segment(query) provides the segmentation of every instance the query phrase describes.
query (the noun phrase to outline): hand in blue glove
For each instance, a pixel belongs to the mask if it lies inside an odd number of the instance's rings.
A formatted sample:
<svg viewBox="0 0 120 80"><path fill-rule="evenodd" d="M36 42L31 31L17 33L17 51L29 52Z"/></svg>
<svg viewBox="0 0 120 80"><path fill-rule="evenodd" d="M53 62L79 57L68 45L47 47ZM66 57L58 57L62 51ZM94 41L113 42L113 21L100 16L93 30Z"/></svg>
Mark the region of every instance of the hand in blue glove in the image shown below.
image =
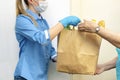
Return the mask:
<svg viewBox="0 0 120 80"><path fill-rule="evenodd" d="M66 27L70 25L75 26L82 21L77 17L75 16L69 16L59 21L64 27Z"/></svg>

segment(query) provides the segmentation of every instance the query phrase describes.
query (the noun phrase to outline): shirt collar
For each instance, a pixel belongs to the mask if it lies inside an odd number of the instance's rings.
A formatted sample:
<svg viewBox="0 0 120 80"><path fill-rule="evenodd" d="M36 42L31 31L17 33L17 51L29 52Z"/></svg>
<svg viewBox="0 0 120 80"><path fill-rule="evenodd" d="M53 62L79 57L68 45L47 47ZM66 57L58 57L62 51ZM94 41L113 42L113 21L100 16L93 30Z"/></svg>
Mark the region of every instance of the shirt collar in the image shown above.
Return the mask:
<svg viewBox="0 0 120 80"><path fill-rule="evenodd" d="M38 15L29 9L27 9L26 12L30 15L36 20L39 19L43 19L43 17Z"/></svg>

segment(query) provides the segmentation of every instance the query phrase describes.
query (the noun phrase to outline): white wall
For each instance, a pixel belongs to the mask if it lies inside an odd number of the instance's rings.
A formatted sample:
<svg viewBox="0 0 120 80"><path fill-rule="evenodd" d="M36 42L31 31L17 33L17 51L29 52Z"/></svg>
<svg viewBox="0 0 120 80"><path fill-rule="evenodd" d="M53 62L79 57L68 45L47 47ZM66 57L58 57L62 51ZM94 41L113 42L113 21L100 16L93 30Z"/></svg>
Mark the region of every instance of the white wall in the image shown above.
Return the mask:
<svg viewBox="0 0 120 80"><path fill-rule="evenodd" d="M119 5L120 1L120 0L70 0L72 1L71 4L71 14L73 14L79 16L81 18L88 19L92 19L101 20L101 19L105 20L106 24L106 28L107 28L112 31L115 32L119 32L120 34L120 3ZM111 44L104 40L103 39L100 51L99 59L99 63L103 63L108 61L115 57L117 54L115 50L115 47L111 45ZM116 80L116 73L115 69L102 73L102 74L97 76L93 76L77 75L73 75L73 80Z"/></svg>
<svg viewBox="0 0 120 80"><path fill-rule="evenodd" d="M15 1L17 0L1 0L0 5L0 80L13 80L13 75L16 64L18 60L18 50L19 52L18 44L15 37L14 27L15 23ZM69 0L48 0L49 4L48 10L44 13L43 14L48 21L48 24L49 22L50 26L52 26L58 22L58 20L59 20L68 15L69 15ZM69 75L65 74L63 74L56 72L55 68L55 64L53 63L51 63L49 73L49 80L69 80ZM53 43L53 44L56 48L56 38Z"/></svg>
<svg viewBox="0 0 120 80"><path fill-rule="evenodd" d="M12 79L14 70L16 63L17 59L18 49L17 45L18 45L15 38L14 28L15 22L15 1L13 0L14 1L9 0L5 1L6 0L2 0L0 3L0 80L14 80Z"/></svg>

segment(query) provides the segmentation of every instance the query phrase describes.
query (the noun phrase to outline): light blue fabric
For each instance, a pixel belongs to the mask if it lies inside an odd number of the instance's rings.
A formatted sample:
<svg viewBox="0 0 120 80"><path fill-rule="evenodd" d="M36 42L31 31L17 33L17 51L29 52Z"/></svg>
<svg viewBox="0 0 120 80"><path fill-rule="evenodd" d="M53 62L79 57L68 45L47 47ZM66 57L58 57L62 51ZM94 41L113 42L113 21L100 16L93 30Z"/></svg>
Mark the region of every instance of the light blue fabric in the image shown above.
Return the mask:
<svg viewBox="0 0 120 80"><path fill-rule="evenodd" d="M62 23L63 26L66 27L70 25L74 26L78 26L76 25L82 21L77 17L75 16L70 16L66 17L58 22Z"/></svg>
<svg viewBox="0 0 120 80"><path fill-rule="evenodd" d="M117 80L120 80L120 49L118 48L116 48L116 50L118 54L118 59L116 65L116 70Z"/></svg>
<svg viewBox="0 0 120 80"><path fill-rule="evenodd" d="M50 58L56 55L55 49L53 48L50 40L50 36L48 31L49 27L45 19L42 18L42 16L40 17L36 14L31 11L32 10L27 10L27 13L32 16L33 16L33 17L36 21L38 24L38 26L35 26L33 23L33 22L30 17L23 15L18 15L16 19L16 23L15 30L17 41L18 39L20 49L19 54L19 60L17 65L16 68L14 75L15 76L20 76L26 78L28 80L47 80L47 75L49 62Z"/></svg>

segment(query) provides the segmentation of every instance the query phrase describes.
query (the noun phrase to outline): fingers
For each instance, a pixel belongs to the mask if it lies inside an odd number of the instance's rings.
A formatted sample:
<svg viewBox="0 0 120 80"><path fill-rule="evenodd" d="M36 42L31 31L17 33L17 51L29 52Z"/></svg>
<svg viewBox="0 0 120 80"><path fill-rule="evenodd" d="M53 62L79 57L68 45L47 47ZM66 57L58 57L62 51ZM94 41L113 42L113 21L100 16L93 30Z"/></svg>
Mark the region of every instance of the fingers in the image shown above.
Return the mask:
<svg viewBox="0 0 120 80"><path fill-rule="evenodd" d="M85 32L83 31L87 32L90 31L85 28L87 28L85 24L86 23L82 23L78 25L78 30Z"/></svg>
<svg viewBox="0 0 120 80"><path fill-rule="evenodd" d="M98 26L95 22L89 21L84 19L84 22L79 24L78 26L78 30L87 32L94 33L96 32L96 26Z"/></svg>
<svg viewBox="0 0 120 80"><path fill-rule="evenodd" d="M84 28L84 23L82 23L77 26L80 28Z"/></svg>
<svg viewBox="0 0 120 80"><path fill-rule="evenodd" d="M86 28L87 26L87 20L83 19L83 21L77 26L81 28Z"/></svg>

